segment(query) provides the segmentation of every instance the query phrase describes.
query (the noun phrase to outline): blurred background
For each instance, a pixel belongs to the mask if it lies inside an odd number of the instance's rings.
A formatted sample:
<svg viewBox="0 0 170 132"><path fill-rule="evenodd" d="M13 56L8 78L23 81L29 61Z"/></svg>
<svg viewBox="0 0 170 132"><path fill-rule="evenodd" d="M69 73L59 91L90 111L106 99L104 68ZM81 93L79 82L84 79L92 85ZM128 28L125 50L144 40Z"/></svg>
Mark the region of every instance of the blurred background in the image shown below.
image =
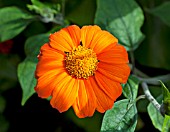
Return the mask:
<svg viewBox="0 0 170 132"><path fill-rule="evenodd" d="M26 57L24 49L24 45L28 37L40 34L45 33L51 30L54 25L54 22L45 23L42 21L33 21L20 33L12 39L0 42L0 132L15 132L13 131L22 132L38 131L47 132L64 132L68 131L79 132L99 132L100 130L103 114L97 113L91 118L79 119L74 115L72 108L68 111L64 113L60 113L55 109L52 108L48 100L39 98L35 92L26 102L25 105L21 106L22 95L22 91L17 75L17 67L19 63L23 61ZM165 2L167 2L170 0L136 0L142 9L145 17L145 20L141 30L145 35L145 39L135 52L135 57L136 67L149 76L152 77L165 74L170 73L170 57L169 53L170 49L170 24L165 23L158 17L153 14L149 11ZM97 6L96 0L48 0L49 3L56 4L60 4L62 11L64 20L66 20L65 24L75 24L80 26L87 25L94 25L94 19ZM149 102L145 99L137 101L137 106L139 114L137 127L135 131L141 132L148 130L152 131L157 132L158 130L154 128L150 119L147 112L147 106ZM30 0L0 0L0 8L15 6L33 14L36 12L32 11L30 12L26 5L32 4ZM157 86L150 86L151 92L155 98L162 92ZM3 34L1 24L0 26L0 35ZM165 85L170 88L170 81ZM139 89L139 94L143 93L140 87ZM47 2L47 0L41 0L41 2ZM122 95L119 99L125 98ZM1 16L0 21L4 20Z"/></svg>

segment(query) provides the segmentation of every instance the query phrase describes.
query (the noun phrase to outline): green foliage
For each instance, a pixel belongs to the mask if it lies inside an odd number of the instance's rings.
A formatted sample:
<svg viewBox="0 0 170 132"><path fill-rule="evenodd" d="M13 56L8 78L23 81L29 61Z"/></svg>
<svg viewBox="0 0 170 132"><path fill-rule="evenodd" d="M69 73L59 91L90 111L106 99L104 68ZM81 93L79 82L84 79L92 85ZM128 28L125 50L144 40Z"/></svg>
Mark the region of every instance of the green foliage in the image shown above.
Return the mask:
<svg viewBox="0 0 170 132"><path fill-rule="evenodd" d="M155 128L156 128L161 131L162 131L162 129L164 118L158 110L154 107L152 103L150 103L147 108L148 112L148 113ZM162 101L162 96L160 96L156 99L160 102Z"/></svg>
<svg viewBox="0 0 170 132"><path fill-rule="evenodd" d="M130 132L134 132L137 122L137 111L135 103L130 103L128 99L124 99L124 100L117 101L114 105L112 109L107 111L104 116L101 128L101 132L125 132L123 131Z"/></svg>
<svg viewBox="0 0 170 132"><path fill-rule="evenodd" d="M170 8L170 2L164 2L164 3L157 7L152 9L148 9L148 12L160 18L163 22L169 26L170 26L170 14L169 16Z"/></svg>
<svg viewBox="0 0 170 132"><path fill-rule="evenodd" d="M98 5L96 13L95 22L96 24L109 31L119 39L119 43L125 46L127 50L132 50L136 49L144 38L144 36L140 30L141 27L143 23L144 19L143 13L141 9L138 5L134 0L98 0Z"/></svg>
<svg viewBox="0 0 170 132"><path fill-rule="evenodd" d="M162 103L163 106L164 111L163 109L164 113L165 114L170 115L170 92L169 91L164 84L160 81L162 86L163 96L163 105Z"/></svg>
<svg viewBox="0 0 170 132"><path fill-rule="evenodd" d="M36 35L31 37L26 40L25 45L25 53L27 57L27 59L28 59L33 62L38 62L37 55L38 55L40 51L40 47L44 44L48 42L48 40L49 34L38 34L40 35ZM32 50L33 49L35 50Z"/></svg>
<svg viewBox="0 0 170 132"><path fill-rule="evenodd" d="M42 2L42 0L31 0L31 4L24 1L19 0L19 2L5 1L0 0L1 9L0 10L0 19L1 17L0 26L1 31L0 34L0 42L2 42L10 39L14 39L15 45L13 48L14 52L10 53L10 55L2 55L0 52L0 94L5 91L7 91L10 87L14 87L17 83L18 80L23 92L21 104L24 105L27 100L34 94L34 87L36 86L35 71L38 60L37 57L41 46L50 40L48 40L49 35L70 24L76 24L80 26L97 24L103 29L108 31L118 38L120 44L122 44L132 54L129 54L129 59L133 60L133 59L142 64L147 66L159 68L170 69L169 47L169 34L170 18L169 14L170 10L170 2L163 2L160 0L153 2L155 0L147 1L147 2L131 0L75 0L71 1L67 0L51 0L47 2ZM149 89L154 97L160 96L157 99L160 104L162 103L161 108L166 111L162 113L165 117L161 115L159 111L150 103L149 106L145 99L140 107L136 107L136 100L140 99L139 96L144 93L140 90L141 76L146 74L139 75L134 72L135 76L130 75L126 84L122 84L123 88L123 97L127 98L115 102L114 107L106 112L102 122L102 115L96 112L93 117L82 119L77 118L71 109L65 113L65 118L70 120L76 125L88 132L95 131L107 132L118 131L134 132L136 128L137 122L138 111L145 111L146 107L154 127L160 131L165 132L170 132L170 93L162 82L163 97L160 91L161 90L160 86L149 86ZM0 131L6 132L9 126L9 124L3 115L6 106L6 102L4 97L0 95ZM142 70L140 71L148 71L139 65ZM145 32L146 37L144 41L144 34L141 32ZM19 61L23 58L23 61L18 65ZM137 72L136 65L132 65ZM14 38L20 34L20 38ZM144 18L143 11L146 11ZM7 6L9 5L18 5L16 6ZM27 55L24 60L23 56ZM22 51L24 46L24 54ZM25 11L26 7L28 12ZM155 76L152 73L151 76ZM141 6L138 5L139 2Z"/></svg>
<svg viewBox="0 0 170 132"><path fill-rule="evenodd" d="M166 101L170 99L170 93L168 89L167 87L166 89L166 87L162 81L160 81L162 86L163 96L163 101Z"/></svg>
<svg viewBox="0 0 170 132"><path fill-rule="evenodd" d="M36 81L34 73L36 68L36 63L26 60L25 61L19 64L18 67L18 76L21 87L23 91L22 100L21 104L24 105L28 98L29 99L35 91L34 90L35 84L36 86Z"/></svg>
<svg viewBox="0 0 170 132"><path fill-rule="evenodd" d="M130 76L127 82L123 88L123 93L125 97L131 101L135 101L137 96L138 91L139 81L136 77L132 76Z"/></svg>
<svg viewBox="0 0 170 132"><path fill-rule="evenodd" d="M17 7L4 7L6 8L1 8L0 11L0 19L1 17L0 26L1 31L0 36L0 42L11 39L16 36L23 31L32 20L36 18L30 14L26 12L25 12Z"/></svg>
<svg viewBox="0 0 170 132"><path fill-rule="evenodd" d="M170 116L166 115L165 116L165 117L163 125L162 132L169 132L170 130Z"/></svg>
<svg viewBox="0 0 170 132"><path fill-rule="evenodd" d="M46 23L53 22L58 23L56 24L61 24L62 26L63 22L63 19L60 13L59 13L60 7L60 5L58 4L55 5L50 3L43 3L38 0L31 0L32 4L33 5L28 5L26 6L30 9L28 10L34 11L38 14L40 14L41 18L42 21ZM57 13L58 14L60 14L61 20L58 19L57 21L55 18Z"/></svg>

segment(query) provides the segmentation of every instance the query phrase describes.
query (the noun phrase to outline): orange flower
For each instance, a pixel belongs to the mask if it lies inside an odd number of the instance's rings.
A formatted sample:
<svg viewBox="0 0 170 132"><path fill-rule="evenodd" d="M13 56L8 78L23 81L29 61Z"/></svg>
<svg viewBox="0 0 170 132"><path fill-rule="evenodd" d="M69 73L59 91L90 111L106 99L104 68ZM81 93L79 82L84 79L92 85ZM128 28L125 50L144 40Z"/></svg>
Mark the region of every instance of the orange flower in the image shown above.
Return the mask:
<svg viewBox="0 0 170 132"><path fill-rule="evenodd" d="M76 114L79 118L83 118L88 116L92 116L96 110L102 113L107 110L112 108L115 100L120 96L122 92L122 88L120 83L126 83L127 80L130 73L130 69L128 65L128 55L124 47L118 44L118 40L113 36L109 32L101 30L98 26L84 26L80 29L77 25L73 25L62 29L61 30L50 35L49 39L49 43L44 44L41 48L41 51L38 57L39 61L36 68L36 72L37 84L35 89L39 97L46 98L52 96L50 103L53 107L59 110L60 113L66 111L72 106Z"/></svg>

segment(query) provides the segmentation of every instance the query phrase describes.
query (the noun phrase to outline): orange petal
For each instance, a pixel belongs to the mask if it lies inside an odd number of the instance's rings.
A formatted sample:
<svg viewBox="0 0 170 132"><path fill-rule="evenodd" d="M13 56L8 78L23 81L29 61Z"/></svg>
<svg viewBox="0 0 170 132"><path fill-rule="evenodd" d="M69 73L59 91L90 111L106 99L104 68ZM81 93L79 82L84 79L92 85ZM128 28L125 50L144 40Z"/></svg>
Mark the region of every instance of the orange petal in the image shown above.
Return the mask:
<svg viewBox="0 0 170 132"><path fill-rule="evenodd" d="M70 36L72 40L74 45L72 45L77 47L80 43L80 38L81 32L79 27L75 25L71 25L73 26L69 26L69 27L62 29L69 33Z"/></svg>
<svg viewBox="0 0 170 132"><path fill-rule="evenodd" d="M98 30L100 31L97 31L93 37L93 38L91 42L90 48L94 50L96 54L98 54L102 52L102 50L103 50L107 47L112 44L114 45L118 42L117 37L116 39L113 35L106 31Z"/></svg>
<svg viewBox="0 0 170 132"><path fill-rule="evenodd" d="M115 99L114 95L116 94L113 94L113 96L111 99L109 95L108 96L106 92L105 94L106 89L102 89L104 88L103 86L98 84L98 83L94 77L90 77L89 79L93 88L94 92L96 96L97 106L97 111L98 111L102 113L106 111L107 110L112 108L115 100ZM114 89L113 89L112 93L109 94L111 94L114 93Z"/></svg>
<svg viewBox="0 0 170 132"><path fill-rule="evenodd" d="M54 88L55 88L54 83L55 83L61 79L62 79L67 75L64 70L60 69L62 70L52 70L47 72L40 77L38 78L36 88L35 86L35 91L37 92L39 97L46 98L50 96Z"/></svg>
<svg viewBox="0 0 170 132"><path fill-rule="evenodd" d="M104 92L104 93L108 95L108 97L109 97L113 100L115 100L120 96L122 92L122 88L119 82L114 81L110 79L98 72L96 72L95 77L95 79L99 86Z"/></svg>
<svg viewBox="0 0 170 132"><path fill-rule="evenodd" d="M68 52L72 50L73 47L77 47L78 44L79 46L80 40L80 28L78 26L74 25L70 26L69 26L60 30L61 31L55 32L56 33L50 35L50 46L54 47L53 48L63 52L66 51Z"/></svg>
<svg viewBox="0 0 170 132"><path fill-rule="evenodd" d="M72 105L75 101L76 98L78 94L78 81L74 78L71 77L71 76L67 76L59 83L58 84L54 90L52 94L52 98L50 102L50 104L51 104L53 108L55 108L59 110L59 112L63 112L68 110Z"/></svg>
<svg viewBox="0 0 170 132"><path fill-rule="evenodd" d="M45 55L47 57L54 57L58 60L62 60L64 56L62 55L66 55L62 52L59 52L59 51L51 47L49 43L47 43L43 45L40 50L40 57Z"/></svg>
<svg viewBox="0 0 170 132"><path fill-rule="evenodd" d="M96 107L96 97L92 87L89 81L90 80L79 80L79 85L78 98L77 96L76 101L73 105L73 108L76 114L79 118L89 117L93 115Z"/></svg>
<svg viewBox="0 0 170 132"><path fill-rule="evenodd" d="M43 45L41 48L41 52L39 57L39 61L37 65L35 75L36 73L36 78L40 77L41 76L47 72L51 70L63 69L64 67L64 55L59 53L54 49L52 48L47 44Z"/></svg>
<svg viewBox="0 0 170 132"><path fill-rule="evenodd" d="M61 60L61 62L56 60L53 58L46 58L45 57L41 58L41 59L38 63L36 68L35 77L38 78L43 75L47 72L53 70L64 69L64 61L62 62Z"/></svg>
<svg viewBox="0 0 170 132"><path fill-rule="evenodd" d="M103 52L97 55L98 60L100 60L100 62L110 63L115 64L123 64L128 63L128 55L126 49L122 46L118 44L114 45L109 46L109 49L104 49Z"/></svg>
<svg viewBox="0 0 170 132"><path fill-rule="evenodd" d="M101 31L100 27L99 27L95 25L96 26L83 26L81 29L81 39L82 43L85 47L90 48L91 42L96 33L96 32Z"/></svg>
<svg viewBox="0 0 170 132"><path fill-rule="evenodd" d="M97 71L101 73L112 80L116 81L120 83L126 83L127 80L129 76L130 72L130 67L126 64L118 64L110 63L110 64L102 62L99 62Z"/></svg>

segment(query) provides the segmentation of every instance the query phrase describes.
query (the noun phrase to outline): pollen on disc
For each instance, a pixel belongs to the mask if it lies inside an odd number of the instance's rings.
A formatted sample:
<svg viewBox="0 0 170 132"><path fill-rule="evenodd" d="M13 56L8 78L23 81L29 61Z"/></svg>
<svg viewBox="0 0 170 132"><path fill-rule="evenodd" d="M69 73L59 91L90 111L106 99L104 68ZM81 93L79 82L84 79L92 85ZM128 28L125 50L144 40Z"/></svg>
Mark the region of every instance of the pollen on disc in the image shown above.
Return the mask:
<svg viewBox="0 0 170 132"><path fill-rule="evenodd" d="M80 44L77 48L73 48L71 52L68 52L66 53L65 64L67 70L71 76L75 76L77 78L82 78L86 79L91 76L93 76L97 68L97 65L99 62L97 59L96 53L91 49L85 47L81 45Z"/></svg>

